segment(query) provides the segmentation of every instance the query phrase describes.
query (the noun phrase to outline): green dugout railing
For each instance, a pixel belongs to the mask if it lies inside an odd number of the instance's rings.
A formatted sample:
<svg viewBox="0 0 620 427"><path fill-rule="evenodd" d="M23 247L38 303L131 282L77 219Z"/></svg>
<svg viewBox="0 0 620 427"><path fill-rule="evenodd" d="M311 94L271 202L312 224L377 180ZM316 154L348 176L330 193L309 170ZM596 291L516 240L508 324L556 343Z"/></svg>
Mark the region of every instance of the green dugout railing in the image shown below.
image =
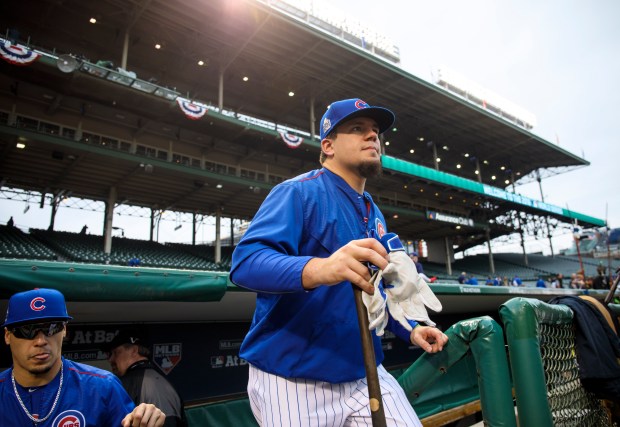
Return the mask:
<svg viewBox="0 0 620 427"><path fill-rule="evenodd" d="M449 340L443 351L435 354L424 353L397 379L421 418L427 415L417 408L424 404L427 395L438 395L434 400L440 405L435 412L448 410L467 401L467 396L460 396L464 400L454 399L460 393L455 393L454 387L458 387L467 371L462 362L470 356L474 360L474 384L470 384L469 401L479 399L486 427L516 427L510 377L501 326L490 317L484 316L458 322L445 331ZM444 386L437 389L440 384Z"/></svg>
<svg viewBox="0 0 620 427"><path fill-rule="evenodd" d="M505 329L518 413L518 419L521 426L535 427L586 426L612 426L600 400L582 388L579 377L573 326L573 311L567 306L559 304L550 304L534 299L518 297L512 299L501 305L499 312Z"/></svg>

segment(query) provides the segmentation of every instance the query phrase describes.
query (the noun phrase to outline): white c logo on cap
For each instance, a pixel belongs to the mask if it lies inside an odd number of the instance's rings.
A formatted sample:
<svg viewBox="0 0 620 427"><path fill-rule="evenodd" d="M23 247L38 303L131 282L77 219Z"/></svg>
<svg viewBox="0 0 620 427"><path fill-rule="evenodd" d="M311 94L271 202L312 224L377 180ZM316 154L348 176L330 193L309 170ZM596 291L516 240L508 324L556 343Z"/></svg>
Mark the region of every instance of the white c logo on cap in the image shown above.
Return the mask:
<svg viewBox="0 0 620 427"><path fill-rule="evenodd" d="M41 297L38 297L33 299L30 303L30 308L34 311L40 311L46 308L45 304L44 306L45 299Z"/></svg>

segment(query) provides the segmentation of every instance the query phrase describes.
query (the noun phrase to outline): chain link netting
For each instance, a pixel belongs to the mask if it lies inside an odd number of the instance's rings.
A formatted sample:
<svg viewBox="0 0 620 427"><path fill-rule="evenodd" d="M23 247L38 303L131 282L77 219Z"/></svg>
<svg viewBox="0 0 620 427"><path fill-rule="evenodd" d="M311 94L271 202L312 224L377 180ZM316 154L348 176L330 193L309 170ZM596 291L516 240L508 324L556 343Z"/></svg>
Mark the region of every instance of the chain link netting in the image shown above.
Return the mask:
<svg viewBox="0 0 620 427"><path fill-rule="evenodd" d="M592 426L601 427L612 426L610 419L600 400L582 387L579 379L578 364L576 355L574 330L572 324L543 324L539 324L540 330L540 346L547 387L547 396L554 426L559 427L581 427Z"/></svg>

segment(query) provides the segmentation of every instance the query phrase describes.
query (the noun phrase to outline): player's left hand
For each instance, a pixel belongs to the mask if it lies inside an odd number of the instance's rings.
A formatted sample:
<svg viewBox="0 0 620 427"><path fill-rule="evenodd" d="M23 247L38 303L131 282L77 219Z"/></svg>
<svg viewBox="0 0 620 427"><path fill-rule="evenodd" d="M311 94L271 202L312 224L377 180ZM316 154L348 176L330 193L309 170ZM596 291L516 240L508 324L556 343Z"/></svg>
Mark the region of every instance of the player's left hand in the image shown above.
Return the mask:
<svg viewBox="0 0 620 427"><path fill-rule="evenodd" d="M152 404L141 403L141 404L135 407L133 411L124 418L121 423L122 427L160 427L164 425L166 417L164 413L158 408Z"/></svg>
<svg viewBox="0 0 620 427"><path fill-rule="evenodd" d="M425 351L429 353L436 353L442 350L445 345L448 341L448 337L440 330L434 327L418 325L411 332L410 338L412 343L419 346Z"/></svg>

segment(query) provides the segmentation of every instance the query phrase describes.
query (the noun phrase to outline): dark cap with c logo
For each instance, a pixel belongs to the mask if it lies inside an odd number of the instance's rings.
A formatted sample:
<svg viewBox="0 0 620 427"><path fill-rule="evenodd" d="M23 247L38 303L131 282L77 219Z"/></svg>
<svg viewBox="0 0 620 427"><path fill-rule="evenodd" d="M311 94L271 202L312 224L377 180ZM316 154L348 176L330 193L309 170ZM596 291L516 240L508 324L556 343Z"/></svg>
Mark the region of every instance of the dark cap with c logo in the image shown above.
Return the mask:
<svg viewBox="0 0 620 427"><path fill-rule="evenodd" d="M63 294L57 290L51 289L38 288L33 290L17 293L10 297L4 324L1 326L6 327L19 324L47 322L53 320L69 320L73 318L68 315L65 300Z"/></svg>

